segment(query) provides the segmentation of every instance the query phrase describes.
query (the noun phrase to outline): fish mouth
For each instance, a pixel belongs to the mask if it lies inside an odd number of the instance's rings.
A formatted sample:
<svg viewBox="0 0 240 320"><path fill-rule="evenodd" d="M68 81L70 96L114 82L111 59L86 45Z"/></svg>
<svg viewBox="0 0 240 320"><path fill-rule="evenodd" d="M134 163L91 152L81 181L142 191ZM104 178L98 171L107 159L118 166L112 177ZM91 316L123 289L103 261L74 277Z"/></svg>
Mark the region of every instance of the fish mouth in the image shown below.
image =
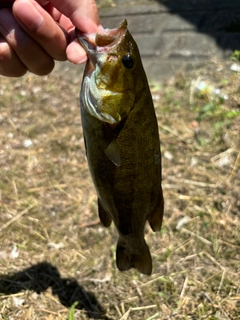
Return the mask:
<svg viewBox="0 0 240 320"><path fill-rule="evenodd" d="M119 27L114 29L104 29L105 33L83 33L77 29L75 31L78 39L80 43L85 50L89 58L85 70L85 76L82 87L84 105L88 110L90 114L101 121L111 124L118 124L122 119L121 115L116 110L109 112L104 112L100 106L103 97L114 96L116 99L122 95L122 92L116 92L109 89L108 81L101 76L101 86L98 87L96 83L98 78L101 73L101 66L103 66L106 61L106 56L116 51L116 48L121 42L127 31L127 21L123 20ZM110 59L115 59L114 53Z"/></svg>
<svg viewBox="0 0 240 320"><path fill-rule="evenodd" d="M111 48L116 46L121 40L124 35L126 34L127 28L127 21L126 19L121 22L118 28L110 29L104 29L106 33L83 33L76 28L75 32L80 43L83 47L89 56L90 59L93 60L92 59L96 53L107 53Z"/></svg>

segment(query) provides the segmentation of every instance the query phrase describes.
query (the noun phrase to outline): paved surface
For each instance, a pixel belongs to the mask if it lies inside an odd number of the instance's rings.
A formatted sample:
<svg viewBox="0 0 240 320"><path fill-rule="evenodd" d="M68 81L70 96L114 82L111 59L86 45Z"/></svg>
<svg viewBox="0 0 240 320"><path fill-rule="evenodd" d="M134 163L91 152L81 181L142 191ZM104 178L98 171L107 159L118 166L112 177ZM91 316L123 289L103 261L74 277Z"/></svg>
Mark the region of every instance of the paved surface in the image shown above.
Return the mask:
<svg viewBox="0 0 240 320"><path fill-rule="evenodd" d="M214 58L225 59L229 59L230 54L235 50L240 50L240 0L234 0L140 0L136 1L110 0L97 0L100 10L101 21L104 27L116 27L125 18L128 20L129 28L139 46L145 68L149 79L152 80L162 80L171 76L179 70L188 70L207 65Z"/></svg>

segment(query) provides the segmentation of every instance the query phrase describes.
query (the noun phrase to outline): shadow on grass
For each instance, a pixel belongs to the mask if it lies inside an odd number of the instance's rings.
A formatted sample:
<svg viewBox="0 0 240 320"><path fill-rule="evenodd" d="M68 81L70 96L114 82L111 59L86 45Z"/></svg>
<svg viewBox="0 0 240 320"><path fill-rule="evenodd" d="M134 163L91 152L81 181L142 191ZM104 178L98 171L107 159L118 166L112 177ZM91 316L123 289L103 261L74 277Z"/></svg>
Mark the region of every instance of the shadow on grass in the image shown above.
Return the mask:
<svg viewBox="0 0 240 320"><path fill-rule="evenodd" d="M105 312L97 300L94 294L85 290L75 279L65 278L61 278L60 274L56 267L47 262L42 262L25 269L22 271L9 275L0 275L0 294L10 295L26 290L32 290L39 294L51 287L53 294L58 296L59 299L62 304L67 307L71 307L72 304L77 301L78 303L75 309L85 310L88 317L95 319L109 319L104 314Z"/></svg>

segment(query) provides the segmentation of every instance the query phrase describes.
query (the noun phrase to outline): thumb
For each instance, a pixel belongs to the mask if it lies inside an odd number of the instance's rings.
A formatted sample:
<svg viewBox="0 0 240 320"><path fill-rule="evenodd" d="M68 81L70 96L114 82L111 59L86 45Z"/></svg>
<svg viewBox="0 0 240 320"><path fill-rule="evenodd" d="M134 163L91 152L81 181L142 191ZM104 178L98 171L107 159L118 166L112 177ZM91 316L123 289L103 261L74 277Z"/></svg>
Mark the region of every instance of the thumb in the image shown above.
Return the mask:
<svg viewBox="0 0 240 320"><path fill-rule="evenodd" d="M74 26L83 32L90 33L94 33L98 31L100 25L100 21L98 13L98 9L95 0L70 0L66 1L58 0L50 0L51 5L53 6L70 19Z"/></svg>

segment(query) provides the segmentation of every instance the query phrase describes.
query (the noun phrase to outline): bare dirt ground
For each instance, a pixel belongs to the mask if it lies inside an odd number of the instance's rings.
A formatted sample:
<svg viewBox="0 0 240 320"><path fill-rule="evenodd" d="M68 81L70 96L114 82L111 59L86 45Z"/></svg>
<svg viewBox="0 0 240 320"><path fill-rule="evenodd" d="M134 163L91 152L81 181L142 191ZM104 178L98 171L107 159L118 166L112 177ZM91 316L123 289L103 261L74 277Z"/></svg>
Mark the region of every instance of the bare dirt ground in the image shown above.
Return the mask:
<svg viewBox="0 0 240 320"><path fill-rule="evenodd" d="M166 205L164 223L161 233L154 233L146 225L146 238L152 252L154 268L151 277L140 275L134 270L120 274L115 265L115 250L117 235L113 226L108 229L102 227L97 216L96 194L90 177L86 160L79 111L78 99L81 74L67 82L65 77L54 74L46 77L37 77L30 74L20 79L1 78L0 99L0 319L104 319L240 319L240 180L240 144L239 140L240 116L240 74L225 74L218 62L211 73L206 69L190 75L181 74L164 83L151 85L160 130L163 160L163 186ZM200 75L228 95L228 99L219 101L218 97L211 98L210 87L200 90L201 96L197 95L194 83ZM78 303L70 316L69 311L74 302Z"/></svg>

